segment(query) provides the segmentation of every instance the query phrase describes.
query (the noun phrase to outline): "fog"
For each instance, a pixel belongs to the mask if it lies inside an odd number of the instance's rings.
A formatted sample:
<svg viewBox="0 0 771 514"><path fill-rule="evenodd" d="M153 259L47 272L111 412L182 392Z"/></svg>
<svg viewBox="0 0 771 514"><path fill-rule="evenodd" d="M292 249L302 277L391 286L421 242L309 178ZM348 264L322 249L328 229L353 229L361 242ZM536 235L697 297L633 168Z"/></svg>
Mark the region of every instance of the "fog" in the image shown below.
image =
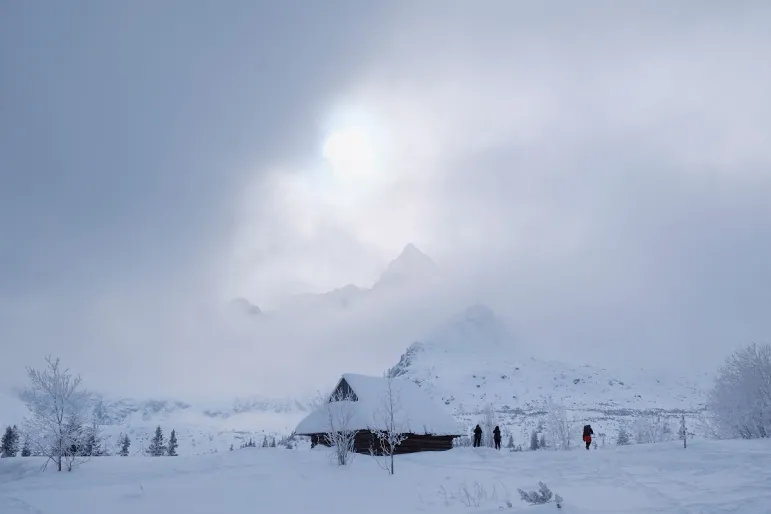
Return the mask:
<svg viewBox="0 0 771 514"><path fill-rule="evenodd" d="M25 365L40 365L48 352L58 355L92 387L112 394L199 397L255 394L284 395L327 387L341 371L377 373L394 364L408 344L466 305L487 303L511 329L513 351L573 362L619 367L646 366L684 374L710 372L737 346L769 340L771 320L771 78L771 6L758 3L685 2L666 7L628 3L549 3L529 8L513 2L391 2L378 5L340 0L318 5L289 1L280 7L256 2L134 2L124 5L4 3L0 8L0 388L23 383ZM390 294L373 293L345 308L300 305L292 295L356 285L369 288L408 242L434 259L442 277L430 286L418 280ZM263 309L261 316L246 317L229 302L242 296Z"/></svg>

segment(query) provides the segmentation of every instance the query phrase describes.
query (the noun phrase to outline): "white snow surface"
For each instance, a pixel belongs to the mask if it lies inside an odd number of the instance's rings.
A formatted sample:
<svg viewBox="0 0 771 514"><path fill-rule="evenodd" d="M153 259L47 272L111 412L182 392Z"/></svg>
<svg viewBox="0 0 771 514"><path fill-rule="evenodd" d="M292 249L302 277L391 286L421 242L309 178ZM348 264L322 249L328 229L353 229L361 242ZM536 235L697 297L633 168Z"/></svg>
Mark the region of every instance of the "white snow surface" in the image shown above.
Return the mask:
<svg viewBox="0 0 771 514"><path fill-rule="evenodd" d="M716 514L720 513L767 514L771 508L771 440L719 441L696 440L685 450L680 443L601 448L597 450L511 452L480 448L396 456L395 475L390 476L369 456L358 455L349 467L335 467L326 448L307 449L251 448L210 455L179 457L105 457L93 459L71 472L40 471L42 458L0 458L0 513L5 514L165 514L181 512L188 514L236 513L242 512L368 514L467 512L489 513L502 512L585 514L634 514L653 513ZM564 499L560 511L553 502L535 507L520 501L517 489L535 490L541 480Z"/></svg>
<svg viewBox="0 0 771 514"><path fill-rule="evenodd" d="M346 415L350 417L347 428L353 430L387 430L390 422L388 402L388 379L358 374L346 373L340 378L347 382L358 399L357 401L335 401L325 403L311 413L299 423L295 430L296 434L311 434L328 432L330 415L333 419L340 420ZM398 432L404 433L440 435L460 435L464 433L450 413L443 408L443 404L433 400L413 381L394 377L391 381L391 395L393 399L393 420Z"/></svg>

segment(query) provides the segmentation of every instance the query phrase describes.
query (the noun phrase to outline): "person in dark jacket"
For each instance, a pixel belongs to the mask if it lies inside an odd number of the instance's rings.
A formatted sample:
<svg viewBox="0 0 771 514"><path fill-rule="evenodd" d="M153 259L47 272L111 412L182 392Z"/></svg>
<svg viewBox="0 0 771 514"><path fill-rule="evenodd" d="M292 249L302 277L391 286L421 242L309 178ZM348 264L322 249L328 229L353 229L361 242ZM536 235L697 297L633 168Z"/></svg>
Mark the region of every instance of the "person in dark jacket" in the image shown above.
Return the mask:
<svg viewBox="0 0 771 514"><path fill-rule="evenodd" d="M474 430L474 439L473 446L476 447L480 447L481 445L482 430L479 424L477 424Z"/></svg>
<svg viewBox="0 0 771 514"><path fill-rule="evenodd" d="M501 442L501 434L500 430L498 426L497 425L493 431L495 449L500 450Z"/></svg>
<svg viewBox="0 0 771 514"><path fill-rule="evenodd" d="M585 425L583 431L583 439L586 445L586 449L589 450L592 440L593 430L590 425Z"/></svg>

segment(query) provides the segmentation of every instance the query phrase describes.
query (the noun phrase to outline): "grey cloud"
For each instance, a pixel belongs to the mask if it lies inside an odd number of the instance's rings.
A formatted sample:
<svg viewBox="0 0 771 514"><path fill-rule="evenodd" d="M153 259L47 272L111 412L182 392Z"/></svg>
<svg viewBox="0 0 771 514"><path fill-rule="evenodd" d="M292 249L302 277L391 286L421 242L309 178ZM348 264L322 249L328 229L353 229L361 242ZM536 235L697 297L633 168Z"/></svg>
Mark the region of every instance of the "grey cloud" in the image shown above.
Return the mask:
<svg viewBox="0 0 771 514"><path fill-rule="evenodd" d="M736 345L767 338L771 247L771 124L771 73L761 64L771 59L770 12L765 4L682 3L671 7L625 3L561 4L411 2L378 7L339 3L324 8L290 3L286 10L241 3L157 13L94 12L87 19L76 13L12 13L10 30L0 30L3 67L15 73L2 85L0 147L14 170L2 193L3 266L0 272L4 332L27 360L45 347L63 348L86 366L94 381L121 389L142 389L135 376L145 376L155 390L206 393L263 387L291 376L301 388L348 369L374 373L393 363L405 345L465 303L487 302L504 315L525 351L610 365L631 362L686 371L709 370ZM259 301L294 283L324 286L371 282L398 247L411 240L434 257L450 277L441 287L350 310L349 315L314 311L288 320L242 325L216 310L227 301L223 291ZM320 190L309 187L328 110L348 100L371 108L390 137L385 152L391 181L348 214L313 202ZM121 357L125 368L107 371L93 364ZM172 372L164 364L174 357L181 361ZM203 371L213 383L199 383Z"/></svg>

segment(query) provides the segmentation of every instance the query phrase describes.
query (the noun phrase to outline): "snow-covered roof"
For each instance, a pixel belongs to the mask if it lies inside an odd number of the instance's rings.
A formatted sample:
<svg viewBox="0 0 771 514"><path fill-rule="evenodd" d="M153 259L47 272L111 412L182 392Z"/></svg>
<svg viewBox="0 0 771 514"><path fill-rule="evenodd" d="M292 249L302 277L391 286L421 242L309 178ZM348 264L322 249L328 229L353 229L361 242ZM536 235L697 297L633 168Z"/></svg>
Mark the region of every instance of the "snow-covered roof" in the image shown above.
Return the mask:
<svg viewBox="0 0 771 514"><path fill-rule="evenodd" d="M331 423L339 426L344 419L348 430L388 430L390 423L388 404L388 379L356 374L343 374L340 381L345 380L357 397L357 401L339 401L327 402L309 415L298 424L295 433L302 435L324 433L330 431ZM395 377L391 381L394 409L394 426L399 433L439 435L458 435L462 433L453 417L440 405L436 403L413 381Z"/></svg>

